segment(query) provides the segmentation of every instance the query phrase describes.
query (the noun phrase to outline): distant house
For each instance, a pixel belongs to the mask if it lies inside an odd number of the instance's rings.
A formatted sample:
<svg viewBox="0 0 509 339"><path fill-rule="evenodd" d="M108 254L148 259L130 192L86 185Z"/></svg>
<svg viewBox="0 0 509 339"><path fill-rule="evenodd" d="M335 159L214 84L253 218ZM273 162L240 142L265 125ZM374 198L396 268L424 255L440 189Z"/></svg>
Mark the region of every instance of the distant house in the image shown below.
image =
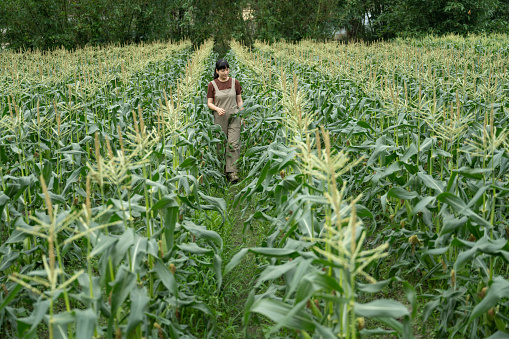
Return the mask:
<svg viewBox="0 0 509 339"><path fill-rule="evenodd" d="M337 40L341 40L346 38L347 36L347 30L344 28L337 31L334 34L334 39Z"/></svg>
<svg viewBox="0 0 509 339"><path fill-rule="evenodd" d="M248 9L244 9L242 14L244 22L245 21L252 20L254 18L253 15L253 10L249 8Z"/></svg>
<svg viewBox="0 0 509 339"><path fill-rule="evenodd" d="M341 28L334 33L334 38L332 39L339 40L343 40L348 38L349 37L349 33L346 28ZM371 22L370 17L371 19L370 13L366 13L363 20L362 19L361 25L365 28L370 29L371 27Z"/></svg>

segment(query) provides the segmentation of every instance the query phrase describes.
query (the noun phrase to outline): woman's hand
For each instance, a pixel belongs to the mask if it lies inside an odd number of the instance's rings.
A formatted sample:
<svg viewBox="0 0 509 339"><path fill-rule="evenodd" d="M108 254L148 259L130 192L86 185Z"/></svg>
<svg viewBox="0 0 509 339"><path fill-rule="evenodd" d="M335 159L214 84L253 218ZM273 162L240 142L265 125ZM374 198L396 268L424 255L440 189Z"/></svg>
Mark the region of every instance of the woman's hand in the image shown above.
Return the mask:
<svg viewBox="0 0 509 339"><path fill-rule="evenodd" d="M226 113L225 110L219 107L215 106L213 102L213 98L207 98L207 104L209 108L210 109L215 111L219 114L218 115L222 116Z"/></svg>

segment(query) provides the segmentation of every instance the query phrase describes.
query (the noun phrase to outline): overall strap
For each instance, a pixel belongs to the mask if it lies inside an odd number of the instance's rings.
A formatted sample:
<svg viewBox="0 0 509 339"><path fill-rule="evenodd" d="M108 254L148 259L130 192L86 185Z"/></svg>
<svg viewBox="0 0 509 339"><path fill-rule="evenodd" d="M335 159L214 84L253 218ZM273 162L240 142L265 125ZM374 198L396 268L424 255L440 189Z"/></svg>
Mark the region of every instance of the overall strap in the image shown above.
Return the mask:
<svg viewBox="0 0 509 339"><path fill-rule="evenodd" d="M212 84L216 92L216 94L219 90L217 85L215 81L215 79L211 81Z"/></svg>
<svg viewBox="0 0 509 339"><path fill-rule="evenodd" d="M235 78L230 78L232 79L231 90L235 91L236 94L235 83Z"/></svg>

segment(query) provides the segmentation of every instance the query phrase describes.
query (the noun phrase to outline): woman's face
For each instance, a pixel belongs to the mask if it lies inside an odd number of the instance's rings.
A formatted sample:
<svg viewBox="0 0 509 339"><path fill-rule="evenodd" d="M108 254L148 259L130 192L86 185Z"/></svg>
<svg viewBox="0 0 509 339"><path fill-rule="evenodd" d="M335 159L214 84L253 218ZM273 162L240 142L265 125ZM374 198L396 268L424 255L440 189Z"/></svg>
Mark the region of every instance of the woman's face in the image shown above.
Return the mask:
<svg viewBox="0 0 509 339"><path fill-rule="evenodd" d="M220 79L222 80L226 80L228 78L229 74L229 68L224 68L226 69L217 70L216 68L216 72L218 73Z"/></svg>

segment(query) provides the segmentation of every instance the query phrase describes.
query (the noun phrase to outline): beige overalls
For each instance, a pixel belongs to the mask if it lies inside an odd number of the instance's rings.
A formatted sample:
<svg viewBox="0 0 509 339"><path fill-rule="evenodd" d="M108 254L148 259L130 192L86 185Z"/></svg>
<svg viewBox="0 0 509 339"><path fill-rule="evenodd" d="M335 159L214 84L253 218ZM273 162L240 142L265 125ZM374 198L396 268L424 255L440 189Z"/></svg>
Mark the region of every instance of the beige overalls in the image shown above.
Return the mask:
<svg viewBox="0 0 509 339"><path fill-rule="evenodd" d="M240 139L241 119L235 115L239 112L239 109L236 98L235 79L231 77L232 85L230 89L223 90L219 90L215 81L212 81L215 91L214 105L225 110L225 114L221 116L216 112L214 112L214 123L220 125L222 130L226 135L227 139L226 152L225 151L226 159L226 173L237 172L236 162L239 158L240 154Z"/></svg>

